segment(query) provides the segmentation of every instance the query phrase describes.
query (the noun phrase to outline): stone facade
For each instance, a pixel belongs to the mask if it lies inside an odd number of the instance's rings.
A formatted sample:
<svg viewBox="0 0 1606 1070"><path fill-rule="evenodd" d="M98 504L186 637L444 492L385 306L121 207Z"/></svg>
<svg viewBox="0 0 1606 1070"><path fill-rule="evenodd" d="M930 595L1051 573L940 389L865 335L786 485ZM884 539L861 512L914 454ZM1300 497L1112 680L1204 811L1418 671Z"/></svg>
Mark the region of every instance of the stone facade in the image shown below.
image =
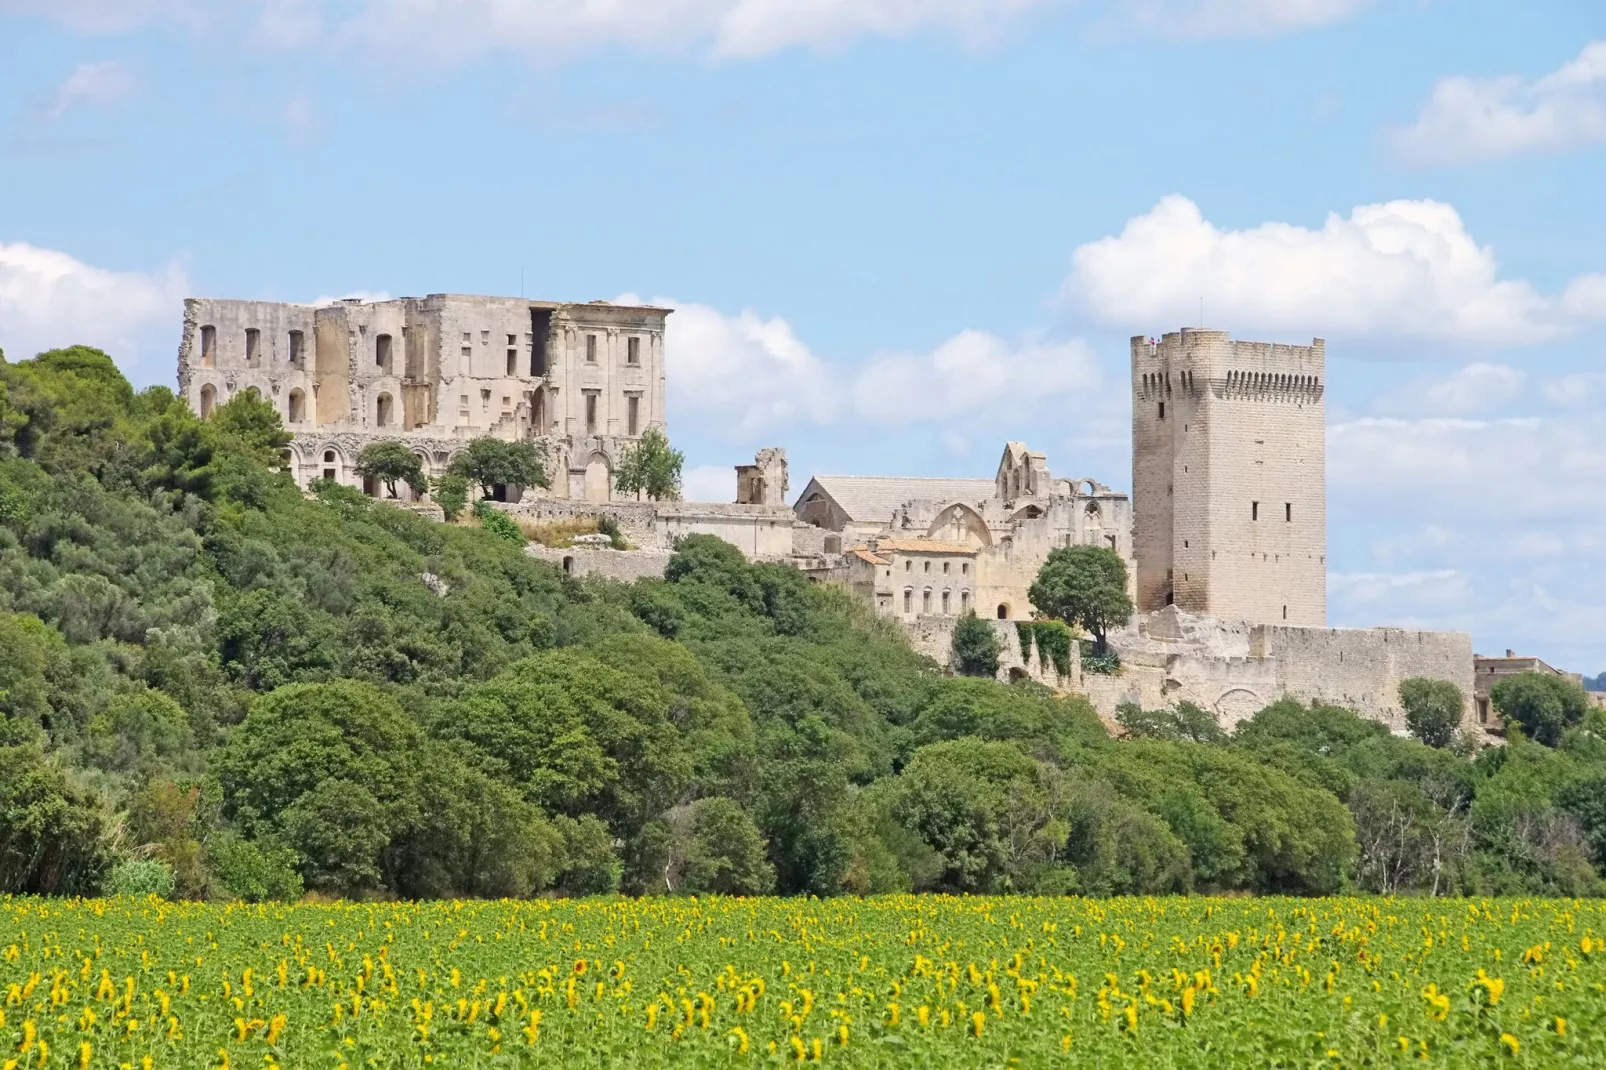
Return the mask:
<svg viewBox="0 0 1606 1070"><path fill-rule="evenodd" d="M1503 734L1504 728L1498 713L1493 707L1491 695L1493 687L1504 677L1527 672L1535 672L1560 677L1582 685L1582 675L1554 668L1537 657L1515 655L1513 650L1507 649L1503 657L1475 656L1474 661L1474 704L1476 719L1480 727L1492 733Z"/></svg>
<svg viewBox="0 0 1606 1070"><path fill-rule="evenodd" d="M1131 563L1132 512L1127 496L1089 479L1056 479L1049 471L1044 456L1018 443L1007 444L993 480L818 476L810 481L795 505L798 518L827 533L821 558L802 565L819 579L845 583L855 588L881 613L909 622L928 615L955 617L973 609L981 616L1006 620L1029 620L1033 613L1027 591L1052 548L1076 545L1108 546Z"/></svg>
<svg viewBox="0 0 1606 1070"><path fill-rule="evenodd" d="M1349 708L1388 725L1397 734L1406 730L1398 693L1399 683L1416 676L1453 682L1465 697L1462 719L1465 728L1479 727L1473 706L1473 658L1470 635L1389 628L1365 629L1307 628L1202 618L1173 607L1142 616L1109 638L1123 665L1116 675L1083 674L1082 687L1103 715L1112 716L1118 703L1133 702L1152 710L1187 700L1213 712L1227 730L1283 696Z"/></svg>
<svg viewBox="0 0 1606 1070"><path fill-rule="evenodd" d="M624 450L649 427L665 427L663 333L669 309L441 294L374 302L347 300L320 307L269 302L194 298L186 301L178 364L180 394L203 416L241 390L254 386L278 411L295 438L291 457L301 485L321 476L360 487L353 465L363 445L381 439L401 440L418 454L428 475L440 475L463 444L480 436L547 444L555 496L599 502L614 499L613 474Z"/></svg>
<svg viewBox="0 0 1606 1070"><path fill-rule="evenodd" d="M1145 613L1173 603L1187 612L1220 619L1314 627L1326 625L1325 546L1325 344L1318 338L1310 347L1234 341L1225 332L1186 328L1159 339L1132 338L1133 438L1133 494L1136 517L1137 605Z"/></svg>

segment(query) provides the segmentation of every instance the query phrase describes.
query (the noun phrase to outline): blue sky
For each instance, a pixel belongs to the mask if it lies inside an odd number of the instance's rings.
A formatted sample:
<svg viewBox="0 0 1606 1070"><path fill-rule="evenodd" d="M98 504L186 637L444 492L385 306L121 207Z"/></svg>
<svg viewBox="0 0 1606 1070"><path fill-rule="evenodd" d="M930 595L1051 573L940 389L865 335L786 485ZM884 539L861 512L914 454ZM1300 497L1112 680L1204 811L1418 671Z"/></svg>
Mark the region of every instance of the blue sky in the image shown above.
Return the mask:
<svg viewBox="0 0 1606 1070"><path fill-rule="evenodd" d="M1470 630L1481 652L1516 648L1590 674L1606 669L1606 344L1606 8L1590 0L735 0L0 0L0 344L12 358L79 340L108 347L136 383L170 382L184 294L305 300L355 293L493 292L581 300L632 294L676 303L670 340L670 436L688 452L693 492L729 495L731 467L765 444L789 448L795 493L813 472L990 475L1006 438L1044 449L1055 472L1129 487L1127 337L1205 320L1245 338L1329 342L1330 619L1337 626L1396 624Z"/></svg>

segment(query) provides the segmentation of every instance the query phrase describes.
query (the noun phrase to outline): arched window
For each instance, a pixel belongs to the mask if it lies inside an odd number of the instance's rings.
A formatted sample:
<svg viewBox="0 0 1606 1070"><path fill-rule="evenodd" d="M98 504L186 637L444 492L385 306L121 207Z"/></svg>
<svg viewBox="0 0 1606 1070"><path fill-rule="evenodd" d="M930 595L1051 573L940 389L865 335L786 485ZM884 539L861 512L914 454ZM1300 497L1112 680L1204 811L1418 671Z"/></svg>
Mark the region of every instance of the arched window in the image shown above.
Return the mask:
<svg viewBox="0 0 1606 1070"><path fill-rule="evenodd" d="M393 400L387 392L378 396L376 411L376 424L380 427L385 427L391 425L393 413Z"/></svg>
<svg viewBox="0 0 1606 1070"><path fill-rule="evenodd" d="M945 589L941 594L941 611L943 615L950 615L951 611L950 596L950 591Z"/></svg>
<svg viewBox="0 0 1606 1070"><path fill-rule="evenodd" d="M930 615L932 608L932 592L930 588L926 588L923 592L922 601L922 613Z"/></svg>
<svg viewBox="0 0 1606 1070"><path fill-rule="evenodd" d="M304 393L300 390L291 390L288 401L288 423L297 424L303 422L305 415L305 402Z"/></svg>
<svg viewBox="0 0 1606 1070"><path fill-rule="evenodd" d="M1000 604L997 608L997 618L1001 620L1005 620L1009 619L1010 611L1008 604Z"/></svg>
<svg viewBox="0 0 1606 1070"><path fill-rule="evenodd" d="M906 615L913 612L913 588L905 588L903 595L903 611Z"/></svg>
<svg viewBox="0 0 1606 1070"><path fill-rule="evenodd" d="M966 590L961 591L960 602L961 615L967 614L970 610L970 592Z"/></svg>
<svg viewBox="0 0 1606 1070"><path fill-rule="evenodd" d="M203 420L209 417L216 403L216 391L214 385L206 384L200 390L200 415Z"/></svg>

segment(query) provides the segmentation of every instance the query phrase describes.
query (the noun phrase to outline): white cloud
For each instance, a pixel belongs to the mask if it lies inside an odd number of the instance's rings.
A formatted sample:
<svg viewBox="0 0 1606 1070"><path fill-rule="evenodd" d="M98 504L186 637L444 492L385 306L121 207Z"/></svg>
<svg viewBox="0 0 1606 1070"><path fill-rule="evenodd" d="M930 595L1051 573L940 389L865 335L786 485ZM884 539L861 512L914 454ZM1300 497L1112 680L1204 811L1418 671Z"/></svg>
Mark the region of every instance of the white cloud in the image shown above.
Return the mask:
<svg viewBox="0 0 1606 1070"><path fill-rule="evenodd" d="M1206 320L1228 328L1405 337L1489 345L1534 343L1569 332L1583 316L1606 315L1606 282L1597 292L1591 276L1576 281L1569 297L1545 297L1526 281L1500 279L1494 251L1476 243L1453 206L1433 201L1400 201L1356 207L1347 218L1331 213L1319 230L1275 222L1237 231L1218 228L1186 197L1170 194L1151 211L1129 221L1122 232L1078 247L1063 294L1104 321L1151 330L1198 322L1202 297Z"/></svg>
<svg viewBox="0 0 1606 1070"><path fill-rule="evenodd" d="M1560 377L1543 384L1542 390L1546 398L1555 404L1568 407L1596 405L1606 393L1606 373L1592 372L1583 372Z"/></svg>
<svg viewBox="0 0 1606 1070"><path fill-rule="evenodd" d="M355 300L367 303L382 302L392 300L392 295L387 291L356 290L340 296L319 295L311 304L317 307L324 307L348 300Z"/></svg>
<svg viewBox="0 0 1606 1070"><path fill-rule="evenodd" d="M535 0L519 4L502 0L368 0L359 16L343 25L344 34L452 62L493 51L516 52L538 62L556 62L573 53L618 44L646 51L699 51L718 57L753 58L793 46L833 48L865 36L898 37L929 29L952 34L966 41L985 41L1016 16L1047 4L1050 0L609 0Z"/></svg>
<svg viewBox="0 0 1606 1070"><path fill-rule="evenodd" d="M1180 36L1260 36L1294 31L1336 22L1351 16L1370 4L1372 0L1125 0L1129 17L1140 27Z"/></svg>
<svg viewBox="0 0 1606 1070"><path fill-rule="evenodd" d="M736 495L736 480L733 466L701 465L690 469L684 473L682 491L684 499L688 501L721 503L734 502Z"/></svg>
<svg viewBox="0 0 1606 1070"><path fill-rule="evenodd" d="M1527 375L1522 371L1508 365L1480 361L1469 364L1437 378L1406 383L1386 396L1377 407L1384 412L1411 415L1446 416L1469 416L1495 409L1520 397L1526 387Z"/></svg>
<svg viewBox="0 0 1606 1070"><path fill-rule="evenodd" d="M1413 125L1391 132L1394 149L1408 162L1427 165L1499 158L1531 152L1559 152L1606 140L1606 40L1590 43L1578 57L1556 71L1530 82L1516 75L1488 78L1448 77L1438 81L1426 105Z"/></svg>
<svg viewBox="0 0 1606 1070"><path fill-rule="evenodd" d="M115 61L81 65L38 106L37 117L46 122L56 122L81 105L111 106L125 99L135 91L137 83L133 75Z"/></svg>
<svg viewBox="0 0 1606 1070"><path fill-rule="evenodd" d="M1065 411L1069 397L1093 392L1101 383L1093 350L1080 340L1052 343L1029 341L1016 345L987 332L965 330L927 354L888 354L877 356L856 376L852 390L854 412L866 419L897 425L964 418L967 427L983 422L1021 422L1054 411Z"/></svg>
<svg viewBox="0 0 1606 1070"><path fill-rule="evenodd" d="M668 406L675 421L691 420L729 438L747 438L775 427L803 423L822 424L834 418L839 403L832 374L782 317L764 318L749 309L731 317L709 306L657 297L651 304L674 308L665 335ZM641 303L634 294L620 297L619 303Z"/></svg>
<svg viewBox="0 0 1606 1070"><path fill-rule="evenodd" d="M87 265L64 253L22 244L0 244L0 344L14 360L48 349L84 343L110 352L132 380L139 384L172 379L172 365L161 361L159 338L169 338L175 347L187 282L183 270L176 264L157 274L109 271Z"/></svg>

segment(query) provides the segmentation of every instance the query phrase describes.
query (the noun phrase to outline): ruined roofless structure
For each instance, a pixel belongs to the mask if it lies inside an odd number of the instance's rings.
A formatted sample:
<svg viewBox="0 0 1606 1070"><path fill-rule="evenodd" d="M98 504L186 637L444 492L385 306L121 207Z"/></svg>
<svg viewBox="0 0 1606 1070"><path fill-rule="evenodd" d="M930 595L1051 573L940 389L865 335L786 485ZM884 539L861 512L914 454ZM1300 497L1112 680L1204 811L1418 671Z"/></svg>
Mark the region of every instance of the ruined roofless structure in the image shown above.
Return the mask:
<svg viewBox="0 0 1606 1070"><path fill-rule="evenodd" d="M1138 611L1148 613L1173 605L1190 614L1222 620L1321 628L1326 625L1325 403L1325 344L1318 338L1309 346L1234 341L1223 331L1185 328L1156 340L1132 338L1134 540Z"/></svg>
<svg viewBox="0 0 1606 1070"><path fill-rule="evenodd" d="M511 441L545 440L549 450L555 497L601 502L616 499L612 477L624 449L650 427L665 427L663 334L669 310L662 308L441 294L370 302L348 299L327 306L196 298L186 300L179 364L180 393L201 416L250 386L276 409L293 435L292 470L302 487L317 477L361 487L353 467L364 444L381 439L400 439L420 457L427 475L440 475L467 441L485 435Z"/></svg>

